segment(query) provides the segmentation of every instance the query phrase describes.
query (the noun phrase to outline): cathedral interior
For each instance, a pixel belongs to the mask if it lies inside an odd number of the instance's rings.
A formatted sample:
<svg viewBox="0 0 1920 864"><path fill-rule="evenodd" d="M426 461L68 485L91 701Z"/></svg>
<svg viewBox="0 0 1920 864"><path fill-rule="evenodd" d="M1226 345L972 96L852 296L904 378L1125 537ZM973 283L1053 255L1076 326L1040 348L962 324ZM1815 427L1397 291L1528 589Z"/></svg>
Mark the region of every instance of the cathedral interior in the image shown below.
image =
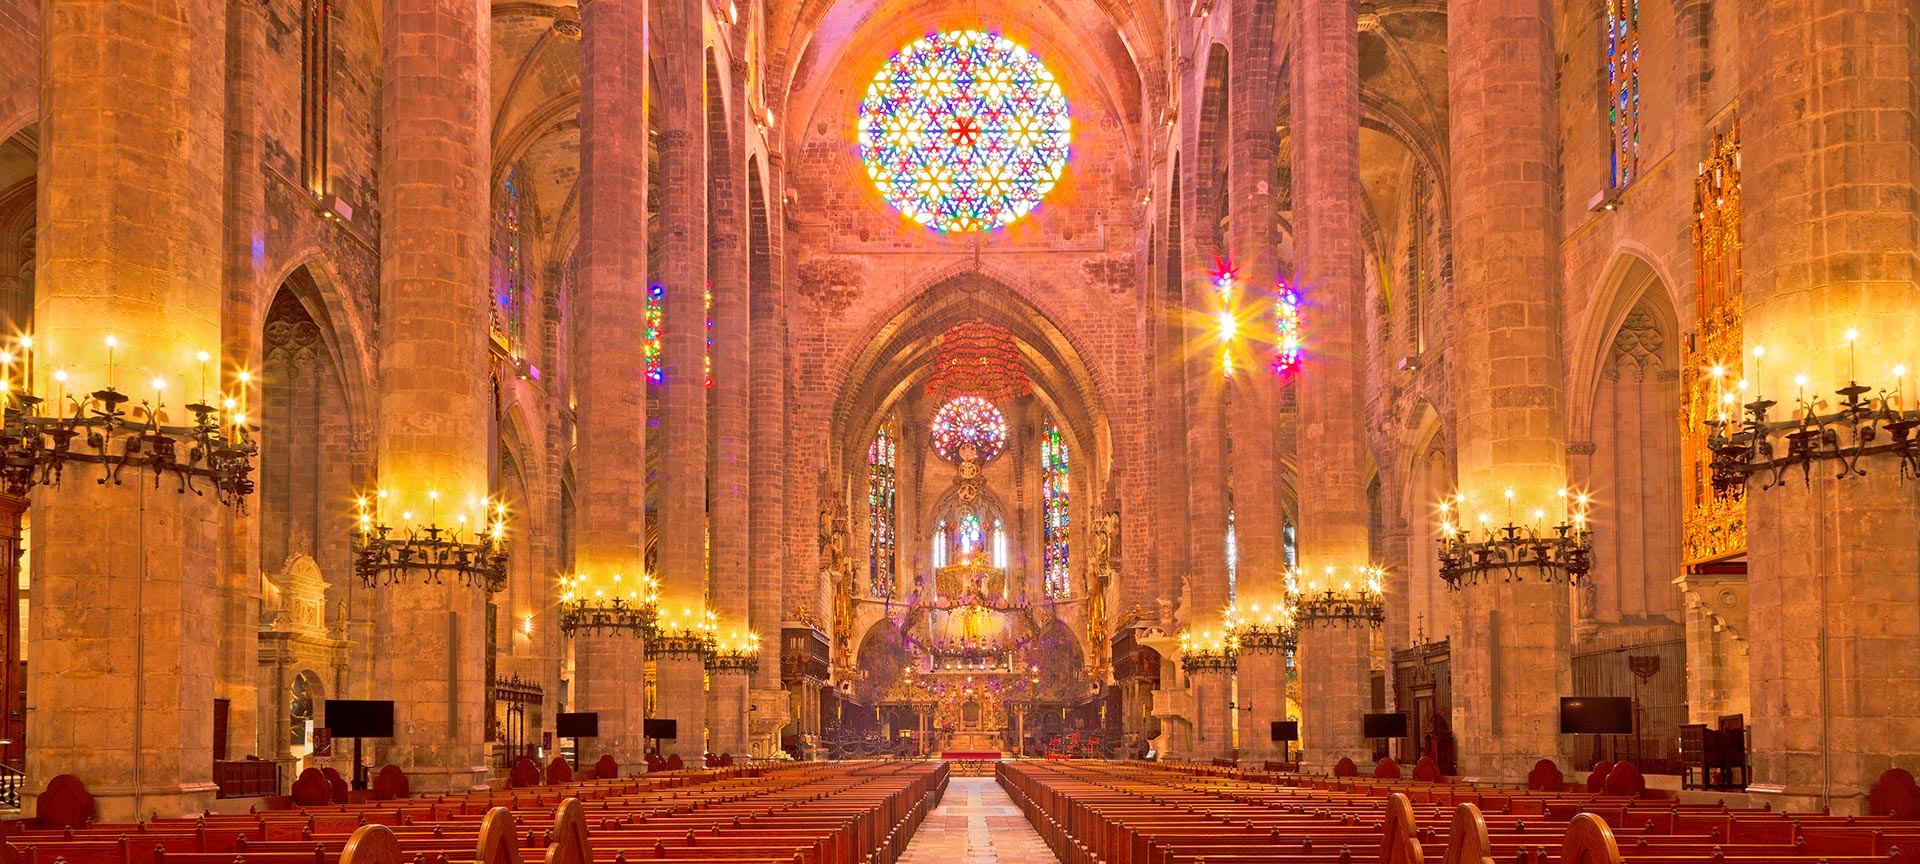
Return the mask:
<svg viewBox="0 0 1920 864"><path fill-rule="evenodd" d="M1920 821L1920 406L1905 377L1920 370L1920 6L1892 0L0 0L0 562L0 842L87 864L72 830L251 814L255 841L331 836L323 820L282 838L269 816L292 807L373 808L372 800L493 801L564 840L616 824L502 796L534 784L632 803L683 781L724 808L763 794L850 809L860 797L807 789L900 788L917 815L810 864L914 861L905 835L980 818L933 808L992 797L1045 860L1140 864L1055 808L1099 794L1184 795L1363 794L1348 776L1382 781L1362 821L1388 861L1477 840L1512 852L1514 814L1620 847L1685 805ZM1589 790L1625 785L1658 811L1482 800L1467 823L1451 795ZM1813 860L1825 829L1796 821L1795 848L1766 853L1736 824L1727 860ZM411 860L427 821L388 806L379 829ZM1287 798L1245 822L1262 838L1321 811ZM1855 858L1920 849L1920 823L1892 822ZM389 864L378 845L320 840L319 864ZM1276 861L1167 844L1164 861Z"/></svg>

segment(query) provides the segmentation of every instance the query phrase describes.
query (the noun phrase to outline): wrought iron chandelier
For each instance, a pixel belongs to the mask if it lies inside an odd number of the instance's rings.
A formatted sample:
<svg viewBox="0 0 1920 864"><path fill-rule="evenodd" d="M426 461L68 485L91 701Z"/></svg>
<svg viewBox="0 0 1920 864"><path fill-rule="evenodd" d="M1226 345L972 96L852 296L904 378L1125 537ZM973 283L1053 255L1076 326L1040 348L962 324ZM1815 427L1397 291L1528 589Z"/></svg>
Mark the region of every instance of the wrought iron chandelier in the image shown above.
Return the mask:
<svg viewBox="0 0 1920 864"><path fill-rule="evenodd" d="M1228 619L1236 622L1233 633L1238 650L1243 653L1285 653L1296 649L1298 640L1298 622L1296 611L1290 602L1285 602L1265 609L1259 604L1252 605L1249 615L1243 618L1236 615L1230 610Z"/></svg>
<svg viewBox="0 0 1920 864"><path fill-rule="evenodd" d="M626 633L641 634L653 628L658 616L658 584L651 576L642 575L630 580L617 572L608 579L578 573L561 579L560 627L564 635L573 636L580 633L617 635Z"/></svg>
<svg viewBox="0 0 1920 864"><path fill-rule="evenodd" d="M1322 575L1326 581L1309 580L1303 589L1298 574L1289 574L1286 580L1291 604L1296 618L1303 623L1339 621L1351 626L1377 626L1383 622L1385 605L1381 584L1382 569L1374 566L1358 567L1358 581L1347 579L1335 584L1336 572L1332 567L1325 568Z"/></svg>
<svg viewBox="0 0 1920 864"><path fill-rule="evenodd" d="M1588 496L1581 494L1574 498L1571 510L1568 505L1569 495L1566 489L1559 490L1562 514L1560 523L1544 528L1545 510L1535 510L1533 522L1526 526L1515 521L1512 509L1514 490L1508 489L1505 494L1508 505L1507 523L1495 527L1489 514L1479 513L1477 532L1463 527L1465 495L1440 504L1442 523L1438 546L1440 576L1452 590L1476 584L1496 573L1508 582L1525 581L1531 572L1543 581L1578 585L1584 583L1592 569L1592 532L1587 523Z"/></svg>
<svg viewBox="0 0 1920 864"><path fill-rule="evenodd" d="M723 638L714 639L710 653L706 656L706 668L710 671L730 671L748 673L758 671L759 637L757 633L748 632L744 633L734 632Z"/></svg>
<svg viewBox="0 0 1920 864"><path fill-rule="evenodd" d="M717 625L714 615L710 610L697 617L690 609L684 609L677 615L671 615L663 622L656 620L655 625L645 633L645 649L649 656L680 660L700 660L704 662L715 652Z"/></svg>
<svg viewBox="0 0 1920 864"><path fill-rule="evenodd" d="M495 592L505 589L508 556L504 543L506 509L504 504L482 504L478 529L468 530L469 516L460 515L454 529L439 526L436 513L430 513L426 524L415 523L412 512L402 513L399 529L389 525L383 519L388 490L379 490L373 503L363 496L357 500L357 528L354 534L355 571L367 588L407 584L414 573L423 574L422 584L433 585L445 584L444 577L455 577L466 587ZM437 501L438 492L428 492L429 501Z"/></svg>
<svg viewBox="0 0 1920 864"><path fill-rule="evenodd" d="M1770 421L1769 412L1779 402L1757 395L1743 406L1745 418L1736 424L1725 413L1708 422L1713 486L1721 494L1743 489L1754 475L1767 476L1762 491L1781 486L1790 470L1798 466L1804 483L1810 484L1815 462L1835 462L1835 479L1867 475L1860 462L1868 456L1891 455L1896 459L1900 478L1920 476L1920 411L1905 408L1902 390L1905 367L1896 365L1894 388L1878 390L1853 380L1833 392L1839 397L1837 410L1821 413L1825 400L1807 397L1805 376L1799 377L1796 418ZM1733 392L1722 393L1723 405L1734 402ZM1857 336L1849 330L1849 346Z"/></svg>
<svg viewBox="0 0 1920 864"><path fill-rule="evenodd" d="M218 405L209 404L203 381L201 398L184 406L192 420L184 426L165 422L167 382L162 378L152 379L153 397L130 408L131 397L117 390L112 381L112 354L118 342L110 335L107 340L109 363L108 385L90 393L67 394L69 374L64 368L54 370L53 416L41 414L47 400L13 384L16 370L31 381L31 337L21 337L10 350L0 350L0 484L9 494L26 496L35 486L58 487L69 464L95 464L103 468L98 484L123 485L123 471L150 474L156 489L165 475L174 478L177 493L206 494L196 481L205 481L222 504L239 507L254 490L253 461L258 452L243 404L231 397L220 397ZM239 372L242 396L251 376ZM212 358L204 351L197 354L203 368Z"/></svg>
<svg viewBox="0 0 1920 864"><path fill-rule="evenodd" d="M1191 675L1197 672L1232 672L1236 670L1239 648L1236 632L1239 624L1230 607L1219 631L1206 630L1197 635L1190 630L1183 630L1179 635L1182 669Z"/></svg>

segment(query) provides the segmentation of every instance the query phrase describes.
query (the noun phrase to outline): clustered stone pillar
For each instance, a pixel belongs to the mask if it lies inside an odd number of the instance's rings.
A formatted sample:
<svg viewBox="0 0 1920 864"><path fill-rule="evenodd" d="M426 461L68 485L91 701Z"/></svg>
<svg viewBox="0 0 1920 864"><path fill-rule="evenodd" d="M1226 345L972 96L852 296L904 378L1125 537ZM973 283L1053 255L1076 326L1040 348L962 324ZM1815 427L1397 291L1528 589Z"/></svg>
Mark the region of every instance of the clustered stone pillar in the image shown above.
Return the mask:
<svg viewBox="0 0 1920 864"><path fill-rule="evenodd" d="M220 352L222 285L218 196L200 195L203 164L223 165L223 106L196 85L184 52L214 63L226 36L183 5L125 0L73 0L42 20L42 115L34 363L37 393L53 395L53 370L65 368L69 395L112 385L139 405L156 377L171 382L162 414L170 424L190 424L181 405L195 400L196 352ZM32 606L29 614L26 813L53 776L72 773L91 790L100 820L121 822L201 810L215 795L211 777L220 513L212 495L178 494L165 483L98 484L98 468L69 468L61 486L34 491ZM120 342L110 364L106 336Z"/></svg>
<svg viewBox="0 0 1920 864"><path fill-rule="evenodd" d="M600 590L619 592L609 576L620 574L624 584L639 583L644 575L646 464L646 363L633 335L644 332L647 282L647 124L645 100L633 96L647 91L647 0L591 0L582 4L581 172L575 382L577 404L575 569ZM644 757L644 637L638 630L581 630L575 634L574 710L598 713L598 738L580 742L587 763L607 753L626 766Z"/></svg>
<svg viewBox="0 0 1920 864"><path fill-rule="evenodd" d="M778 747L780 730L790 718L792 701L782 685L779 658L785 575L784 531L786 515L784 490L786 425L785 322L784 270L781 253L784 220L780 219L783 161L778 153L768 153L763 184L756 184L757 177L749 176L749 288L751 391L749 485L749 616L751 629L761 637L762 660L751 681L753 710L749 731L755 742L766 741L753 755L767 756Z"/></svg>
<svg viewBox="0 0 1920 864"><path fill-rule="evenodd" d="M715 126L709 129L711 235L708 248L712 294L712 455L709 502L712 524L725 527L710 534L711 568L708 602L717 619L723 643L739 644L749 631L748 547L750 520L748 484L750 472L750 278L744 234L747 207L745 165L734 157L729 144L744 137L744 123L736 115L731 128ZM748 670L735 664L710 667L712 752L743 756L748 753ZM743 60L732 63L724 83L734 106L746 105L744 86L749 67ZM709 93L708 99L721 100L721 93Z"/></svg>
<svg viewBox="0 0 1920 864"><path fill-rule="evenodd" d="M1742 169L1745 188L1745 345L1766 353L1746 358L1747 397L1778 400L1768 419L1792 419L1799 375L1823 414L1841 409L1834 391L1852 379L1877 391L1895 387L1894 366L1904 364L1903 408L1913 410L1920 355L1913 328L1920 315L1916 153L1916 16L1911 4L1802 0L1752 0L1740 15ZM1892 457L1861 459L1863 475L1836 479L1837 465L1815 462L1805 482L1792 471L1783 485L1764 490L1760 477L1747 486L1752 760L1755 782L1784 786L1786 808L1864 812L1864 793L1888 767L1911 767L1920 733L1920 704L1911 695L1920 671L1920 486L1905 480Z"/></svg>
<svg viewBox="0 0 1920 864"><path fill-rule="evenodd" d="M1364 584L1369 565L1368 516L1364 497L1363 338L1364 277L1360 244L1358 138L1359 105L1357 7L1351 0L1301 0L1295 50L1299 65L1293 124L1295 241L1299 257L1305 343L1309 347L1300 376L1300 439L1313 441L1313 458L1301 459L1299 517L1300 590ZM1361 719L1370 699L1369 622L1309 617L1300 620L1297 662L1301 679L1303 760L1318 768L1329 768L1343 756L1358 759L1364 755Z"/></svg>
<svg viewBox="0 0 1920 864"><path fill-rule="evenodd" d="M1273 36L1279 4L1262 0L1236 0L1231 6L1228 106L1231 161L1228 183L1232 260L1236 273L1237 315L1249 334L1231 384L1228 425L1233 442L1231 479L1238 575L1235 598L1243 616L1260 617L1249 608L1255 603L1270 611L1284 596L1275 394L1281 378L1273 365L1275 346L1274 308L1279 272L1274 244L1276 193L1272 180L1276 149L1276 55ZM1243 651L1238 666L1237 689L1239 753L1271 760L1282 755L1269 734L1272 722L1285 719L1286 656L1277 646Z"/></svg>
<svg viewBox="0 0 1920 864"><path fill-rule="evenodd" d="M659 10L662 85L661 132L659 139L661 237L657 270L662 290L662 429L664 445L659 474L657 577L661 584L661 619L700 622L707 609L708 461L705 298L707 277L708 193L705 99L720 96L705 93L701 3L668 3ZM654 654L656 678L654 716L677 720L677 740L662 743L662 752L697 760L706 750L707 701L703 657L685 651Z"/></svg>
<svg viewBox="0 0 1920 864"><path fill-rule="evenodd" d="M1558 493L1566 483L1565 422L1560 324L1555 64L1550 6L1535 0L1456 0L1448 11L1452 214L1456 289L1455 345L1448 363L1456 375L1458 470L1465 520L1478 529L1476 510L1506 523L1505 490L1512 489L1516 522L1538 509L1560 512ZM1496 780L1521 780L1542 757L1566 762L1567 747L1557 730L1557 697L1571 693L1568 588L1526 571L1518 582L1497 575L1454 594L1452 711L1463 775Z"/></svg>
<svg viewBox="0 0 1920 864"><path fill-rule="evenodd" d="M488 257L489 124L488 95L490 20L478 5L460 0L384 0L382 144L380 155L381 261L376 460L380 485L388 494L380 519L397 526L408 521L453 526L457 514L468 514L468 536L487 521L490 414L486 360ZM386 760L405 770L416 793L456 792L484 784L485 695L485 588L449 576L436 583L413 571L401 583L376 587L375 697L395 700L395 736L384 749Z"/></svg>

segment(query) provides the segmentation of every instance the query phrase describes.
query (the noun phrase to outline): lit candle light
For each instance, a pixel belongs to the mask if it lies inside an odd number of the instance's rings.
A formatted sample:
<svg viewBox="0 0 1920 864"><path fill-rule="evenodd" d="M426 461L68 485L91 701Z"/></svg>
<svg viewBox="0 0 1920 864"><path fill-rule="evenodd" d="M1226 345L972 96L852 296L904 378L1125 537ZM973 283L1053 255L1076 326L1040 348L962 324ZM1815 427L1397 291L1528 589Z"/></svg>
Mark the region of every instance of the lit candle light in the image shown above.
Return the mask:
<svg viewBox="0 0 1920 864"><path fill-rule="evenodd" d="M203 350L196 353L198 364L197 370L198 378L198 401L202 404L206 404L206 374L208 364L211 358L209 352Z"/></svg>
<svg viewBox="0 0 1920 864"><path fill-rule="evenodd" d="M1849 375L1848 373L1849 384L1853 383L1855 379L1855 345L1858 338L1858 333L1856 329L1849 328L1844 334L1849 352Z"/></svg>
<svg viewBox="0 0 1920 864"><path fill-rule="evenodd" d="M114 387L115 369L115 355L118 344L117 336L109 335L103 340L107 350L109 372L107 386L110 391Z"/></svg>

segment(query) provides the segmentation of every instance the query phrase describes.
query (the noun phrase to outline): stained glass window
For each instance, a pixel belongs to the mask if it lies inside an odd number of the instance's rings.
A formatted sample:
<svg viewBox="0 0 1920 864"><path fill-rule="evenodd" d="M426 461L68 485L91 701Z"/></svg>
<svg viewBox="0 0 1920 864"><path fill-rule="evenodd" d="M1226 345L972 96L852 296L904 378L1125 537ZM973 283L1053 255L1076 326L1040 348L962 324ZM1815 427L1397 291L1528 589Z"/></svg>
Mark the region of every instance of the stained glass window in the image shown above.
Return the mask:
<svg viewBox="0 0 1920 864"><path fill-rule="evenodd" d="M990 401L974 396L960 396L949 401L937 411L933 420L930 437L935 452L943 458L956 463L964 460L970 445L973 460L983 463L991 460L1003 450L1007 432L1005 417Z"/></svg>
<svg viewBox="0 0 1920 864"><path fill-rule="evenodd" d="M1301 338L1300 301L1296 291L1283 280L1279 284L1275 303L1276 351L1273 365L1275 372L1283 376L1291 375L1298 369L1300 360Z"/></svg>
<svg viewBox="0 0 1920 864"><path fill-rule="evenodd" d="M1637 163L1639 152L1639 127L1640 87L1638 70L1639 50L1639 0L1603 0L1607 8L1607 28L1606 44L1611 164L1610 187L1623 188L1637 177Z"/></svg>
<svg viewBox="0 0 1920 864"><path fill-rule="evenodd" d="M1298 564L1297 551L1297 535L1295 525L1290 521L1286 521L1283 527L1283 547L1284 567L1289 571L1294 570Z"/></svg>
<svg viewBox="0 0 1920 864"><path fill-rule="evenodd" d="M1072 134L1066 99L1052 73L1025 48L997 34L962 29L929 35L904 47L876 72L859 109L858 137L862 161L884 199L908 218L939 231L983 231L1011 223L1030 212L1060 179Z"/></svg>
<svg viewBox="0 0 1920 864"><path fill-rule="evenodd" d="M1232 378L1235 362L1232 347L1239 327L1234 313L1235 293L1235 271L1223 268L1214 274L1213 279L1219 306L1216 312L1218 336L1221 346L1221 365L1223 377Z"/></svg>
<svg viewBox="0 0 1920 864"><path fill-rule="evenodd" d="M494 289L490 313L490 326L516 356L520 351L526 299L525 270L522 245L523 223L520 205L520 181L516 168L510 168L502 183L496 220Z"/></svg>
<svg viewBox="0 0 1920 864"><path fill-rule="evenodd" d="M1066 597L1070 590L1069 531L1069 464L1068 449L1058 424L1050 418L1044 429L1041 445L1041 457L1043 474L1042 507L1044 534L1043 583L1047 597Z"/></svg>
<svg viewBox="0 0 1920 864"><path fill-rule="evenodd" d="M972 559L978 550L982 549L983 535L983 529L980 517L977 513L970 512L962 516L959 529L959 542L962 561L968 561Z"/></svg>
<svg viewBox="0 0 1920 864"><path fill-rule="evenodd" d="M649 383L657 386L664 380L663 365L663 352L661 339L664 316L664 286L649 285L643 350ZM712 386L712 293L710 281L705 292L706 328L705 385Z"/></svg>
<svg viewBox="0 0 1920 864"><path fill-rule="evenodd" d="M996 518L992 536L992 566L1000 568L1007 568L1009 560L1007 538L1004 523Z"/></svg>
<svg viewBox="0 0 1920 864"><path fill-rule="evenodd" d="M936 524L932 540L932 566L937 569L948 565L948 531L946 523L943 519Z"/></svg>
<svg viewBox="0 0 1920 864"><path fill-rule="evenodd" d="M892 420L881 425L870 445L869 454L869 506L870 594L877 597L889 597L894 593L896 582L895 560L896 444Z"/></svg>
<svg viewBox="0 0 1920 864"><path fill-rule="evenodd" d="M1225 547L1225 556L1228 588L1229 600L1237 596L1237 569L1238 559L1236 517L1234 509L1229 505L1226 516Z"/></svg>

